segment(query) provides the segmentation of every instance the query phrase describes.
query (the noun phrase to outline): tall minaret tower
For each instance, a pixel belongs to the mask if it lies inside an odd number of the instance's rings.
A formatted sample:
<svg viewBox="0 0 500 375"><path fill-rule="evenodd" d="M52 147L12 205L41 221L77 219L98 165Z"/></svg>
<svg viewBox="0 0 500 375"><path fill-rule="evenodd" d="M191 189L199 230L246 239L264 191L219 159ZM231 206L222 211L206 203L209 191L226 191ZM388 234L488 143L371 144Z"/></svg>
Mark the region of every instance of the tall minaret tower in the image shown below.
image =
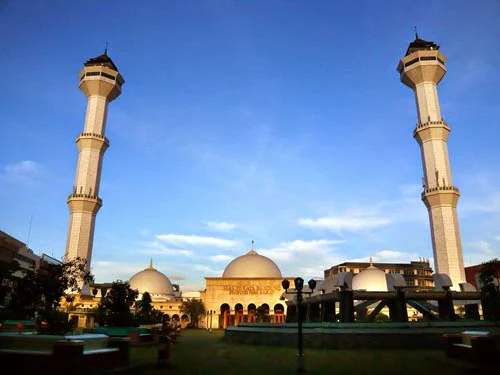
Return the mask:
<svg viewBox="0 0 500 375"><path fill-rule="evenodd" d="M453 185L452 175L448 153L447 140L450 128L441 115L437 91L437 85L446 73L445 63L446 57L439 50L439 46L432 42L421 40L416 33L416 39L410 43L405 55L400 61L397 69L400 74L401 82L414 90L418 114L418 120L414 133L414 137L420 145L424 174L422 199L428 210L429 214L435 266L435 272L448 274L452 280L454 289L458 289L458 284L466 281L464 267L457 211L457 203L460 196L458 188Z"/></svg>
<svg viewBox="0 0 500 375"><path fill-rule="evenodd" d="M68 196L67 202L70 212L70 221L66 246L65 261L78 257L87 259L87 269L90 270L96 214L102 205L102 201L99 195L99 190L103 156L109 145L108 139L104 136L107 116L108 104L121 94L121 87L124 83L124 79L120 74L116 66L108 55L106 50L103 55L90 59L84 63L84 67L79 74L80 81L79 87L88 99L87 109L84 130L76 139L79 153L75 181L72 194Z"/></svg>

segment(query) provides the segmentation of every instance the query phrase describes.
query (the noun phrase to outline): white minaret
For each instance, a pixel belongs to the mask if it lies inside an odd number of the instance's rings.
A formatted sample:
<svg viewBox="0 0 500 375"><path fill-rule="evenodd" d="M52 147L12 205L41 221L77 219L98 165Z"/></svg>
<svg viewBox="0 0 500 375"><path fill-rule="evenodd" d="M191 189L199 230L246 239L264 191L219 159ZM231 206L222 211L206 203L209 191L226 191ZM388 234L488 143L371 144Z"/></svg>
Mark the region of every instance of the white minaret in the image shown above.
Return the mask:
<svg viewBox="0 0 500 375"><path fill-rule="evenodd" d="M109 141L105 136L105 129L107 116L108 104L120 95L124 80L106 50L103 55L88 60L79 74L80 80L79 87L88 99L87 109L84 130L76 139L79 153L75 181L72 194L68 196L67 202L70 210L70 219L65 256L65 260L73 259L79 257L87 260L87 269L90 270L96 214L102 205L102 201L99 195L99 190L103 156L109 145Z"/></svg>
<svg viewBox="0 0 500 375"><path fill-rule="evenodd" d="M437 90L437 85L446 73L445 62L447 57L439 51L439 46L432 42L425 41L419 38L417 33L415 40L410 43L405 55L400 61L397 69L400 74L401 82L414 90L418 114L418 121L414 132L414 136L420 146L424 173L422 199L428 210L429 214L435 266L435 272L448 274L453 282L453 289L459 289L459 283L466 282L457 212L456 206L460 196L458 188L454 186L448 153L447 140L451 128L444 120L441 114Z"/></svg>

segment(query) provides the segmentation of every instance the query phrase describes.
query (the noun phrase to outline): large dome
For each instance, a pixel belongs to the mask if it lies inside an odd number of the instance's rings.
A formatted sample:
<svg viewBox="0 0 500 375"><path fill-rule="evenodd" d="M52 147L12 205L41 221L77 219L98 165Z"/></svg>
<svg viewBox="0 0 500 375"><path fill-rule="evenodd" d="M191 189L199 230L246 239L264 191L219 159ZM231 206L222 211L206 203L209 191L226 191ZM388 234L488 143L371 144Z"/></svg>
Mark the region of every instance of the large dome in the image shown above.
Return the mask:
<svg viewBox="0 0 500 375"><path fill-rule="evenodd" d="M385 272L377 268L370 264L370 266L353 277L352 282L352 290L380 291L387 291L387 285L386 276Z"/></svg>
<svg viewBox="0 0 500 375"><path fill-rule="evenodd" d="M256 251L252 249L246 254L236 258L227 265L222 276L224 278L282 278L281 272L277 265L270 259L257 253Z"/></svg>
<svg viewBox="0 0 500 375"><path fill-rule="evenodd" d="M132 289L137 289L141 295L145 292L149 293L153 299L173 297L174 291L171 283L167 276L153 268L151 260L149 267L137 273L130 278L129 283Z"/></svg>

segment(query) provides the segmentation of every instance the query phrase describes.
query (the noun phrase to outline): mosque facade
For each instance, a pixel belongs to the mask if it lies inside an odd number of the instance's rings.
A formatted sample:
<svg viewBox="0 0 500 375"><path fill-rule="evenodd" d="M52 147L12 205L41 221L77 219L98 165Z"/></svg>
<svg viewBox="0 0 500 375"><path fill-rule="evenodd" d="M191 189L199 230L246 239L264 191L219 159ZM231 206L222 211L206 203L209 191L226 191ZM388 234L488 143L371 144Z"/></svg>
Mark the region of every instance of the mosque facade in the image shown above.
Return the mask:
<svg viewBox="0 0 500 375"><path fill-rule="evenodd" d="M455 287L465 280L461 242L456 208L460 194L458 188L453 184L447 144L450 128L441 115L437 91L437 86L446 72L445 64L446 58L435 43L422 40L417 35L398 65L398 71L402 82L414 91L417 106L418 120L413 134L420 147L424 173L422 199L428 209L436 272L449 275ZM67 201L70 211L70 221L65 260L77 257L86 258L90 269L95 217L102 203L99 193L99 187L103 156L109 144L105 134L106 116L109 103L120 95L124 81L111 59L105 54L88 60L80 74L80 88L88 98L87 114L84 129L77 139L79 155L74 188ZM277 323L283 323L287 308L281 284L283 279L294 280L290 277L283 277L279 268L272 260L257 253L253 248L249 252L235 259L228 264L221 277L206 277L206 288L199 294L208 312L205 323L208 328L221 328L246 322L265 320ZM130 278L131 286L143 293L147 291L152 295L154 307L173 316L179 313L182 302L170 280L151 266ZM376 275L382 285L385 272L371 265L362 276L361 271L356 280L375 279L365 275ZM427 273L424 279L424 287L430 287ZM89 296L94 304L99 296Z"/></svg>
<svg viewBox="0 0 500 375"><path fill-rule="evenodd" d="M205 324L208 329L224 328L228 326L259 321L264 321L276 323L285 323L286 305L282 297L284 292L281 283L283 279L294 279L289 277L283 277L279 268L272 260L259 254L252 248L249 252L236 258L227 265L221 277L206 277L206 288L201 294L207 313Z"/></svg>

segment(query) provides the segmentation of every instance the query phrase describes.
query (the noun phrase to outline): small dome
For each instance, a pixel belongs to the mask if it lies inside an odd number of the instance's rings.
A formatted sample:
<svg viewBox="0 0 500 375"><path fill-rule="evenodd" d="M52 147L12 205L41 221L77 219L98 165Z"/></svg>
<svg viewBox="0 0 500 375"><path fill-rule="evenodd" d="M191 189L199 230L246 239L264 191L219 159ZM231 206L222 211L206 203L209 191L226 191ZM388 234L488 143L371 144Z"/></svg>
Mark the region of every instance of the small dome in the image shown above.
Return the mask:
<svg viewBox="0 0 500 375"><path fill-rule="evenodd" d="M257 253L256 251L252 249L247 254L237 257L226 266L222 276L224 278L282 278L281 272L277 265L270 259Z"/></svg>
<svg viewBox="0 0 500 375"><path fill-rule="evenodd" d="M370 266L353 277L352 282L352 290L380 291L387 291L387 285L386 276L385 272L377 268L370 264Z"/></svg>
<svg viewBox="0 0 500 375"><path fill-rule="evenodd" d="M151 260L149 267L137 273L130 278L129 283L132 289L137 289L141 295L145 292L148 292L152 298L161 296L165 298L166 297L172 297L174 294L173 286L167 276L153 268Z"/></svg>

